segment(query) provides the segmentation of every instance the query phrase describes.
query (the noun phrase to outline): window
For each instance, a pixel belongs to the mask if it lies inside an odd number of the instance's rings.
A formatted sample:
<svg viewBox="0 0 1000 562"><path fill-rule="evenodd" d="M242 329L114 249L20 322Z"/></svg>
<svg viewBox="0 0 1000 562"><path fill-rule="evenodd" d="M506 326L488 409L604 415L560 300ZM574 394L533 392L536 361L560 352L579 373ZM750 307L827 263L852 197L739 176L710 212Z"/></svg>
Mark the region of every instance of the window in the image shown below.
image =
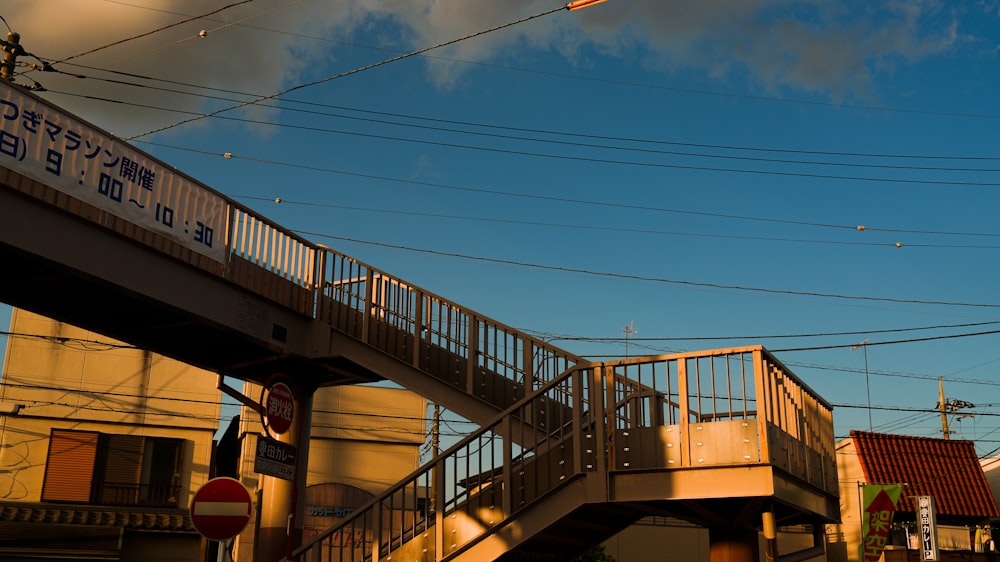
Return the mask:
<svg viewBox="0 0 1000 562"><path fill-rule="evenodd" d="M42 501L91 503L111 505L143 505L163 507L177 507L179 502L182 452L184 439L108 434L84 431L52 429L41 497Z"/></svg>

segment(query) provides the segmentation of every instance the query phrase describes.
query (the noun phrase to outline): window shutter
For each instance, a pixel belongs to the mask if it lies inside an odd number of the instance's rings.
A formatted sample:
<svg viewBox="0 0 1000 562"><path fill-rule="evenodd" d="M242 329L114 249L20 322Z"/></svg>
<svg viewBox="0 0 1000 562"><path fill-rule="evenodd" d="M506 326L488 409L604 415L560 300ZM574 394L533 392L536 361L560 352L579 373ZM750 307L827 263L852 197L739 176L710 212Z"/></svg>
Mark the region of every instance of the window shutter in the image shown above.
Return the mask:
<svg viewBox="0 0 1000 562"><path fill-rule="evenodd" d="M103 475L99 477L98 494L95 500L99 503L122 505L134 505L138 503L144 441L144 437L131 435L113 435L103 434L105 457L104 455Z"/></svg>
<svg viewBox="0 0 1000 562"><path fill-rule="evenodd" d="M94 471L95 459L98 447L99 432L52 429L50 434L49 449L45 472L41 497L41 501L89 502Z"/></svg>

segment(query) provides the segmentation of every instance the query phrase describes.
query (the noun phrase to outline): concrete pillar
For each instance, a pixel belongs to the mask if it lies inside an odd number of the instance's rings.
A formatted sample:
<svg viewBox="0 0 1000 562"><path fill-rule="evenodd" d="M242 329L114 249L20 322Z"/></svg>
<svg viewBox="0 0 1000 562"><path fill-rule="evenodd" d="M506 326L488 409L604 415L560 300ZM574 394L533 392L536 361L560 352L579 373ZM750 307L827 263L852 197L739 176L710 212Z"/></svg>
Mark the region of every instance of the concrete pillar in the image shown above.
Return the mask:
<svg viewBox="0 0 1000 562"><path fill-rule="evenodd" d="M725 527L711 527L709 531L709 550L710 562L758 562L758 556L759 548L757 531L753 529L748 529Z"/></svg>
<svg viewBox="0 0 1000 562"><path fill-rule="evenodd" d="M766 511L762 513L762 533L765 543L765 562L777 562L778 558L777 537L775 518L773 511Z"/></svg>
<svg viewBox="0 0 1000 562"><path fill-rule="evenodd" d="M311 422L315 387L307 383L303 384L293 379L291 383L295 397L295 413L291 429L284 434L276 436L279 441L296 446L295 480L291 481L269 476L261 476L263 492L261 498L260 523L255 548L255 562L275 562L290 555L302 542L308 467L308 447L311 431Z"/></svg>

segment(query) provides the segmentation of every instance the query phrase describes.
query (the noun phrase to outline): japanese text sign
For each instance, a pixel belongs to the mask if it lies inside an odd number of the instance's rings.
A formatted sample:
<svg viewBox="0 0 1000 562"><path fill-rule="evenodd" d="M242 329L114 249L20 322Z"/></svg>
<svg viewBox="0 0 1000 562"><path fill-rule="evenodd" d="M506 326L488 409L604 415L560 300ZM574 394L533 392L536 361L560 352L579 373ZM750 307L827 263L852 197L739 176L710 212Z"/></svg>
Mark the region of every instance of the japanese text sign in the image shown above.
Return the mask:
<svg viewBox="0 0 1000 562"><path fill-rule="evenodd" d="M227 204L224 198L120 140L98 130L6 82L0 84L0 165L148 230L158 233L194 251L220 262L224 260Z"/></svg>
<svg viewBox="0 0 1000 562"><path fill-rule="evenodd" d="M860 547L860 562L877 562L890 537L893 514L902 492L903 485L898 484L889 485L866 485L862 487L863 510L862 515L862 539Z"/></svg>

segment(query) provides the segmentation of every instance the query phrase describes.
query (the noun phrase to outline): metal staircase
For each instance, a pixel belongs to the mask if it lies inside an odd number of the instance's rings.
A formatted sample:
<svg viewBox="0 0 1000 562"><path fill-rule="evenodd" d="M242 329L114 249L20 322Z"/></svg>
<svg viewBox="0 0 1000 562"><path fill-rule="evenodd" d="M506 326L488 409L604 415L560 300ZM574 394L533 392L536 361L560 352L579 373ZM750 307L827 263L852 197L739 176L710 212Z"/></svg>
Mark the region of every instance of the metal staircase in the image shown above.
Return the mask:
<svg viewBox="0 0 1000 562"><path fill-rule="evenodd" d="M831 407L762 347L745 347L595 364L300 236L187 177L190 191L218 200L223 218L212 255L83 199L76 191L55 184L41 161L41 173L29 166L0 167L0 257L13 274L0 281L0 300L84 327L226 376L262 383L280 371L314 387L390 379L481 425L478 430L296 552L295 560L465 560L565 559L649 514L683 519L708 527L758 528L762 512L773 513L780 525L816 525L839 519Z"/></svg>
<svg viewBox="0 0 1000 562"><path fill-rule="evenodd" d="M831 407L761 347L751 347L594 364L335 251L309 242L230 201L225 262L212 262L154 234L78 202L33 179L0 168L4 219L0 224L1 253L18 275L0 284L3 300L78 324L194 364L246 380L263 380L275 372L291 372L318 386L390 379L483 426L475 433L295 554L298 560L416 560L562 559L611 535L646 514L675 517L705 526L758 527L761 512L773 512L779 524L821 524L839 518ZM34 236L23 225L47 222L101 252L92 255L51 237Z"/></svg>
<svg viewBox="0 0 1000 562"><path fill-rule="evenodd" d="M596 364L582 363L571 367L363 507L299 548L292 558L297 561L408 561L565 560L612 536L645 515L673 516L706 525L722 524L755 527L762 511L772 510L781 524L820 524L837 518L839 512L830 408L763 348L748 347Z"/></svg>

